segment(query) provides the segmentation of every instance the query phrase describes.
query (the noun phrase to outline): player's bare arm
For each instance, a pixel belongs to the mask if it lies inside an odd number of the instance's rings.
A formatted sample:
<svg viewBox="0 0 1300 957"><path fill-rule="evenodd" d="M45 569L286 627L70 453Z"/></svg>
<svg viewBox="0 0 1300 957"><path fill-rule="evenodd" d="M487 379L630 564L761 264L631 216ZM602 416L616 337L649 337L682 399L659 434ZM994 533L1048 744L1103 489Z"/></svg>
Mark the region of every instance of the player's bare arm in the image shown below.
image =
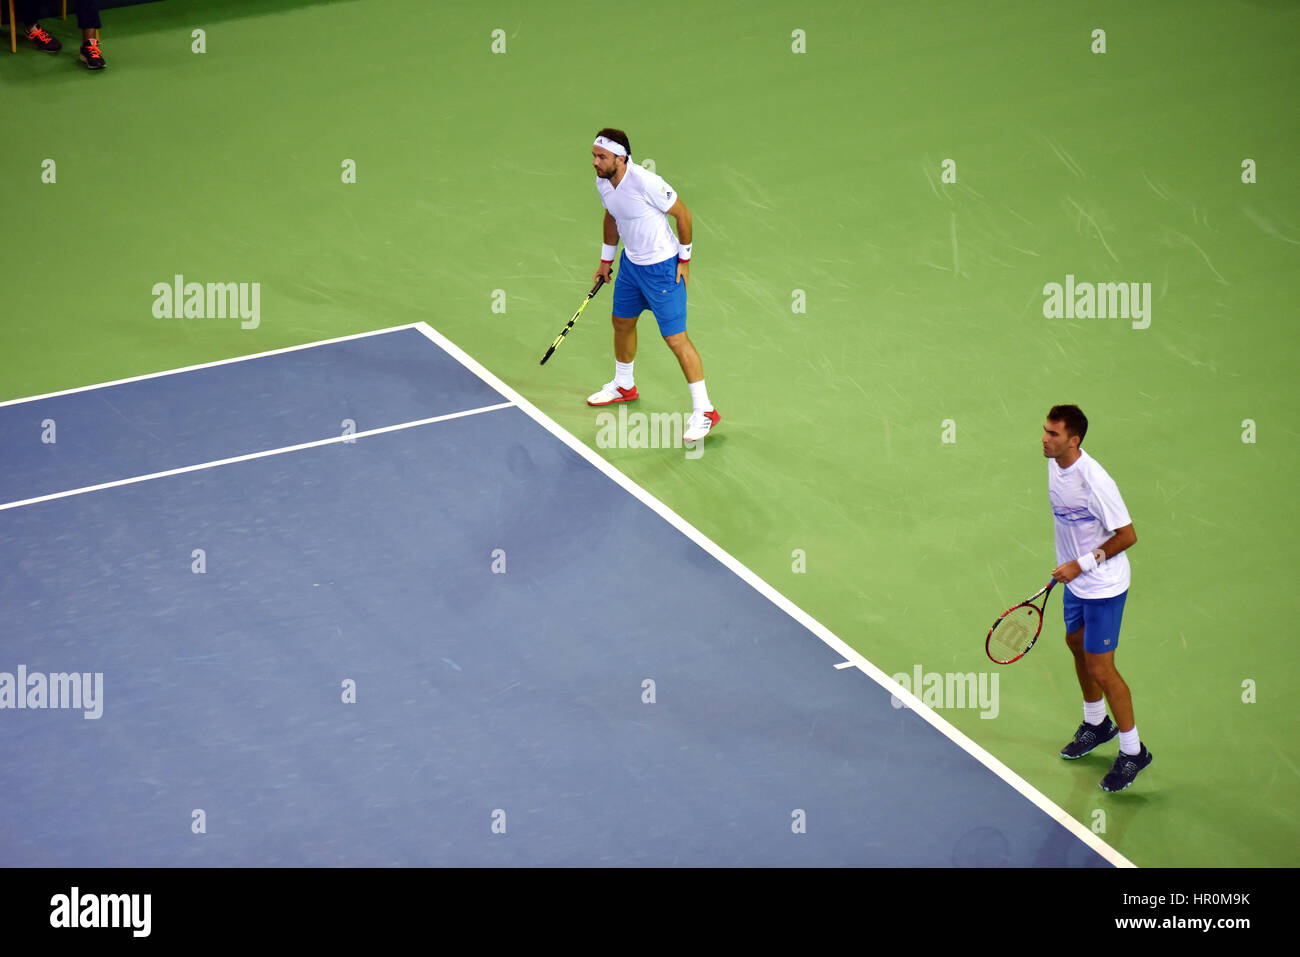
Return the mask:
<svg viewBox="0 0 1300 957"><path fill-rule="evenodd" d="M1111 558L1135 544L1137 539L1132 523L1117 530L1114 535L1100 546L1100 550L1104 552L1104 560ZM1055 568L1051 576L1057 581L1063 583L1071 581L1083 572L1076 559Z"/></svg>
<svg viewBox="0 0 1300 957"><path fill-rule="evenodd" d="M675 219L678 241L681 245L688 246L692 243L692 216L690 211L681 200L680 194L671 207L667 210L667 214ZM684 262L679 261L677 266L676 281L688 282L689 274L689 261Z"/></svg>
<svg viewBox="0 0 1300 957"><path fill-rule="evenodd" d="M619 234L616 221L607 210L604 214L603 227L603 243L609 246L616 246L619 241ZM593 282L603 277L606 282L610 281L612 264L602 261L593 277Z"/></svg>

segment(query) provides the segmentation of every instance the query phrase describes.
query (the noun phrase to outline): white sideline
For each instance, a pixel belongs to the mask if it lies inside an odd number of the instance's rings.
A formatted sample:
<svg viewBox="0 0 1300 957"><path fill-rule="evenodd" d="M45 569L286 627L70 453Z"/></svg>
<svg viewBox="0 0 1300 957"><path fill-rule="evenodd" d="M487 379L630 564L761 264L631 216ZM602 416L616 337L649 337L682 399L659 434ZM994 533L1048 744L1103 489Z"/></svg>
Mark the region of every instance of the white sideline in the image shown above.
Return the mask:
<svg viewBox="0 0 1300 957"><path fill-rule="evenodd" d="M363 438L511 407L513 403L506 402L353 433L342 434L324 439L261 451L98 484L1 504L0 511L27 506L39 503L206 469L338 443L348 443Z"/></svg>
<svg viewBox="0 0 1300 957"><path fill-rule="evenodd" d="M412 323L391 327L257 353L146 374L37 395L0 401L0 408L135 382L260 358L313 348L320 346L389 333L414 327L418 324Z"/></svg>

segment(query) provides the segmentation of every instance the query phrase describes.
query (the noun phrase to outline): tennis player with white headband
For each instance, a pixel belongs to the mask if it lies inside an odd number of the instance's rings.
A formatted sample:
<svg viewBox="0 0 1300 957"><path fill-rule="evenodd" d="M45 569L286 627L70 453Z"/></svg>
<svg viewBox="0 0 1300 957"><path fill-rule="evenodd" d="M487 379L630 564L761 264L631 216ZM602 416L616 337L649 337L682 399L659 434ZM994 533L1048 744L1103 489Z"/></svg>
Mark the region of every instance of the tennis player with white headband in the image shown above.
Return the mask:
<svg viewBox="0 0 1300 957"><path fill-rule="evenodd" d="M676 355L691 391L693 410L682 437L689 442L705 438L721 418L708 399L700 356L686 334L686 291L692 247L692 221L690 212L664 178L631 161L630 142L623 131L606 127L599 132L591 148L598 192L605 209L601 263L593 277L608 281L620 236L625 244L614 288L612 316L616 365L615 378L586 400L590 406L600 406L632 401L639 397L632 372L637 346L636 321L647 307L653 312L665 342ZM668 215L676 221L676 238L667 223Z"/></svg>

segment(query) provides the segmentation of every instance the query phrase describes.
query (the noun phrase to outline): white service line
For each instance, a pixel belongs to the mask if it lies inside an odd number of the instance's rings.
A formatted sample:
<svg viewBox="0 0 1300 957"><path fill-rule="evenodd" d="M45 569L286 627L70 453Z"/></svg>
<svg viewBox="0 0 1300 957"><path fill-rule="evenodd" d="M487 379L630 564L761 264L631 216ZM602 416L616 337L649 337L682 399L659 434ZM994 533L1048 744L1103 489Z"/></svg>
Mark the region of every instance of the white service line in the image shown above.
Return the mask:
<svg viewBox="0 0 1300 957"><path fill-rule="evenodd" d="M1005 782L1115 867L1134 867L1134 864L915 696L688 522L570 433L440 333L420 321L414 327L510 400L517 407L702 548L774 604L843 656L848 664L854 665L932 726L987 767Z"/></svg>
<svg viewBox="0 0 1300 957"><path fill-rule="evenodd" d="M307 349L414 328L419 324L413 323L308 343L172 369L106 382L82 386L44 394L0 401L0 408L7 406L25 403L161 377Z"/></svg>
<svg viewBox="0 0 1300 957"><path fill-rule="evenodd" d="M514 403L505 402L487 406L353 433L334 436L324 439L237 456L99 484L1 504L0 511L34 504L201 470L308 449L431 424L511 407Z"/></svg>

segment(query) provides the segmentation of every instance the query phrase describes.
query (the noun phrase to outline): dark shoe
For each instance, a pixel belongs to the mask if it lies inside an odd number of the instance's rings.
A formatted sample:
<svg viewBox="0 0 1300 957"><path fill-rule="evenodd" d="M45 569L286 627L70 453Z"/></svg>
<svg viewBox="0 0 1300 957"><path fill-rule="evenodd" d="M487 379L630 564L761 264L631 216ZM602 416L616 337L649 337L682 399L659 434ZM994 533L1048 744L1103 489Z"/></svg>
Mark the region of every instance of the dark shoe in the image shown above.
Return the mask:
<svg viewBox="0 0 1300 957"><path fill-rule="evenodd" d="M80 58L87 68L93 70L104 69L105 63L99 48L97 39L92 39L82 44L80 50Z"/></svg>
<svg viewBox="0 0 1300 957"><path fill-rule="evenodd" d="M29 26L25 39L41 50L53 53L62 49L61 41L47 33L37 23Z"/></svg>
<svg viewBox="0 0 1300 957"><path fill-rule="evenodd" d="M1092 725L1082 722L1075 734L1074 739L1063 748L1060 753L1063 758L1072 760L1084 756L1100 745L1111 740L1119 734L1119 730L1108 715L1100 725Z"/></svg>
<svg viewBox="0 0 1300 957"><path fill-rule="evenodd" d="M1153 756L1142 743L1139 755L1129 755L1122 752L1118 755L1110 771L1102 780L1100 784L1101 789L1110 792L1122 791L1131 785L1139 772L1151 764Z"/></svg>

